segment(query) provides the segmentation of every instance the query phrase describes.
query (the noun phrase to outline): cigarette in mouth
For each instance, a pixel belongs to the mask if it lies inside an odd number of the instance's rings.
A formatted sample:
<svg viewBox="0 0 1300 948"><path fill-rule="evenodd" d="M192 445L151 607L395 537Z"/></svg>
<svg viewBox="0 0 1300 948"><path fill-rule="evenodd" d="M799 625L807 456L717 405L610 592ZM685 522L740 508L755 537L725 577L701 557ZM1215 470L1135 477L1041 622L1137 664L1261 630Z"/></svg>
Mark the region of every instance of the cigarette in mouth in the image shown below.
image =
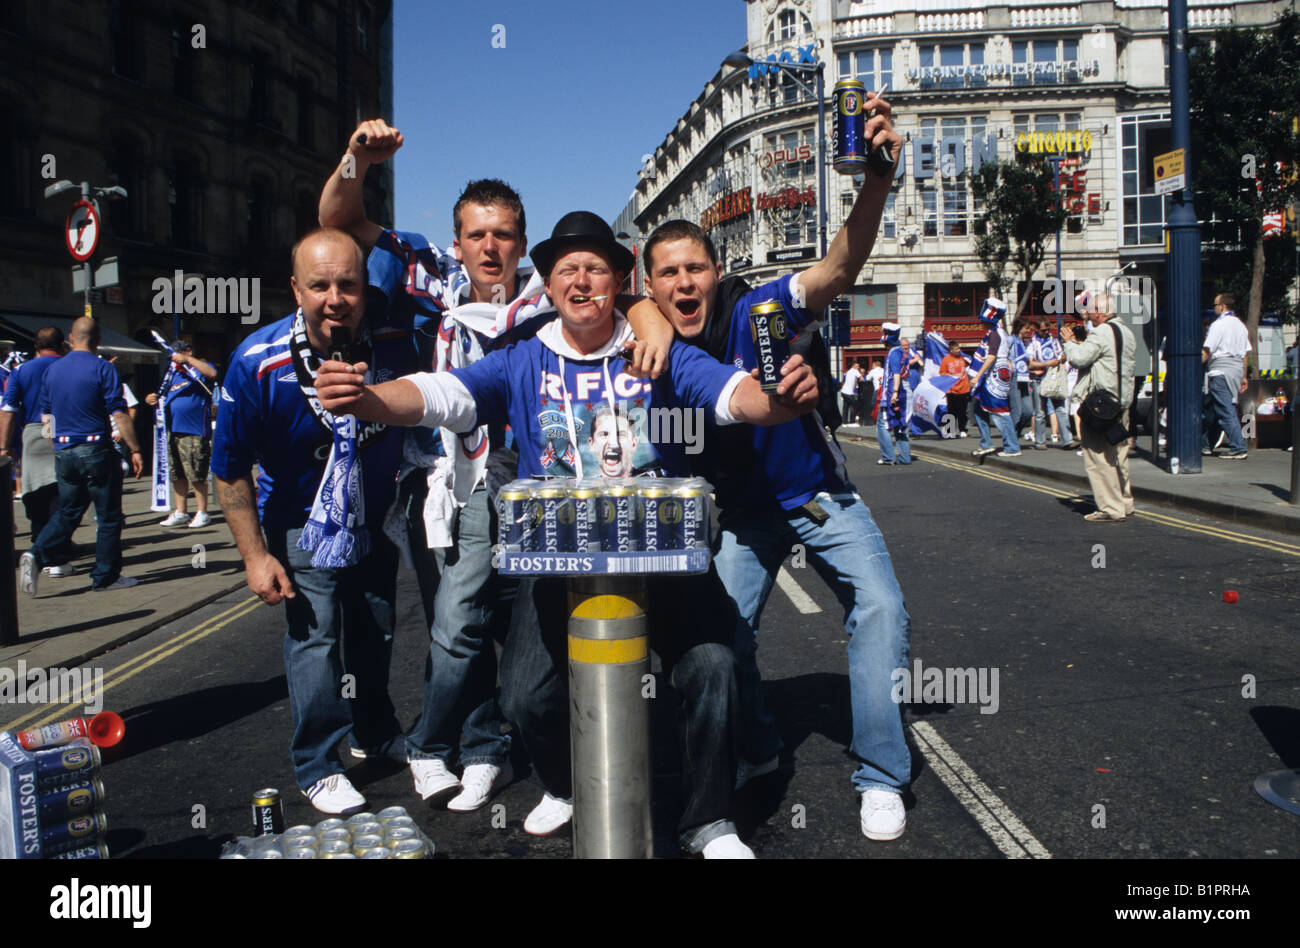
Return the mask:
<svg viewBox="0 0 1300 948"><path fill-rule="evenodd" d="M603 295L599 296L594 296L590 297L582 296L575 296L572 301L577 302L600 301L608 299L608 295Z"/></svg>

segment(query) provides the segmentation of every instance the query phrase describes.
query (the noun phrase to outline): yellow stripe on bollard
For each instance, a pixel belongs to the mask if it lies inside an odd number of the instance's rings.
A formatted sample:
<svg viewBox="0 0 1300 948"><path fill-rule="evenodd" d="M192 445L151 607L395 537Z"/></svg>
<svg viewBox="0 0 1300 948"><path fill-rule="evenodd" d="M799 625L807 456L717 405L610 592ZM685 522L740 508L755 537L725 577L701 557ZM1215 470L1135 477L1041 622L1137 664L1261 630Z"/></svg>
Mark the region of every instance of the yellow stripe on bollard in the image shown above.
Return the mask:
<svg viewBox="0 0 1300 948"><path fill-rule="evenodd" d="M645 605L633 598L620 595L597 595L579 598L571 593L570 600L572 618L582 619L607 620L633 618L643 615L645 611Z"/></svg>
<svg viewBox="0 0 1300 948"><path fill-rule="evenodd" d="M570 635L568 639L570 660L584 664L620 664L645 660L648 655L648 638L644 636L626 639L604 640L589 639Z"/></svg>

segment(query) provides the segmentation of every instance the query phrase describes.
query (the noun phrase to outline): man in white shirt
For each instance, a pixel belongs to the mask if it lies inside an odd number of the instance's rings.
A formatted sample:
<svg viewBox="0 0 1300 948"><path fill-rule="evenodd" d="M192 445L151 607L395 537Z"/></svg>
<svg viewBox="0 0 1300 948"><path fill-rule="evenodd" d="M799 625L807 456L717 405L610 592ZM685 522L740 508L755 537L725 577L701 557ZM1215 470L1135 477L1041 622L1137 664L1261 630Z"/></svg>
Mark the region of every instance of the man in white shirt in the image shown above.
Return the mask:
<svg viewBox="0 0 1300 948"><path fill-rule="evenodd" d="M1212 434L1220 429L1227 435L1227 452L1221 456L1227 459L1246 459L1247 453L1236 406L1238 395L1246 390L1246 358L1251 349L1248 331L1232 310L1235 299L1227 293L1216 296L1214 307L1217 317L1208 330L1202 352L1202 361L1206 365L1207 389L1203 404L1202 455L1214 457Z"/></svg>
<svg viewBox="0 0 1300 948"><path fill-rule="evenodd" d="M860 422L857 396L859 383L863 375L857 363L853 363L845 374L841 390L843 424L857 426Z"/></svg>

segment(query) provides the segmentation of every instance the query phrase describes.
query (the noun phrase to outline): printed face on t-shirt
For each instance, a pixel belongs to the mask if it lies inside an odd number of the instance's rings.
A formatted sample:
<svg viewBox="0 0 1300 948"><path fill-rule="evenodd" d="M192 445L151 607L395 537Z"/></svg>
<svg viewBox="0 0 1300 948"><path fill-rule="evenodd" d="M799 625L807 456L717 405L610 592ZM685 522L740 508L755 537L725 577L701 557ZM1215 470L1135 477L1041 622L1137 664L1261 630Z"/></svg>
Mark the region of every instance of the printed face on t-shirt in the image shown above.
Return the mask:
<svg viewBox="0 0 1300 948"><path fill-rule="evenodd" d="M627 417L620 415L616 418L612 412L604 411L595 416L588 447L591 454L599 466L601 475L614 478L628 476L632 469L632 458L638 442Z"/></svg>

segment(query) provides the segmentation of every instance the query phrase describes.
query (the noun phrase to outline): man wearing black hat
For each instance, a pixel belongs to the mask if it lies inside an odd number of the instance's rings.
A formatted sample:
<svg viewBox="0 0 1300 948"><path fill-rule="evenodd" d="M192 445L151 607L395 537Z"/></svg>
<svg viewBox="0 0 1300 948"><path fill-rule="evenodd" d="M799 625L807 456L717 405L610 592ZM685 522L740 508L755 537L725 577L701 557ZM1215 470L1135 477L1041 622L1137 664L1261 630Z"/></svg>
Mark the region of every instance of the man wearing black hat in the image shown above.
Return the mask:
<svg viewBox="0 0 1300 948"><path fill-rule="evenodd" d="M369 388L359 382L366 367L327 363L316 383L321 401L332 410L398 425L443 425L460 432L485 422L509 422L519 445L519 477L579 477L599 475L600 461L587 434L603 409L627 420L635 438L627 440L630 467L653 477L687 473L684 445L651 441L646 420L650 412L667 408L701 408L719 424L785 422L814 405L817 389L807 372L786 364L786 377L775 397L762 392L756 379L679 342L673 345L669 367L656 381L632 376L624 351L633 336L624 316L615 310L615 296L634 260L601 218L585 211L565 216L531 254L560 315L530 339L489 354L474 365L446 373L423 373ZM713 569L706 575L649 581L651 639L674 686L684 695L684 745L689 794L679 828L682 846L707 858L753 858L728 818L735 767L735 679L729 639L736 617ZM549 835L568 823L572 815L564 641L566 618L564 583L545 576L521 581L501 670L502 706L527 748L547 793L523 823L527 833Z"/></svg>
<svg viewBox="0 0 1300 948"><path fill-rule="evenodd" d="M164 381L169 381L161 395L165 413L168 449L168 471L175 508L159 525L166 527L186 526L192 528L203 528L211 522L208 512L208 470L211 457L212 385L218 374L214 365L191 355L189 343L178 339L172 344L171 369ZM187 511L187 496L193 490L197 511L191 520ZM149 393L144 401L152 407L157 406L160 394Z"/></svg>

